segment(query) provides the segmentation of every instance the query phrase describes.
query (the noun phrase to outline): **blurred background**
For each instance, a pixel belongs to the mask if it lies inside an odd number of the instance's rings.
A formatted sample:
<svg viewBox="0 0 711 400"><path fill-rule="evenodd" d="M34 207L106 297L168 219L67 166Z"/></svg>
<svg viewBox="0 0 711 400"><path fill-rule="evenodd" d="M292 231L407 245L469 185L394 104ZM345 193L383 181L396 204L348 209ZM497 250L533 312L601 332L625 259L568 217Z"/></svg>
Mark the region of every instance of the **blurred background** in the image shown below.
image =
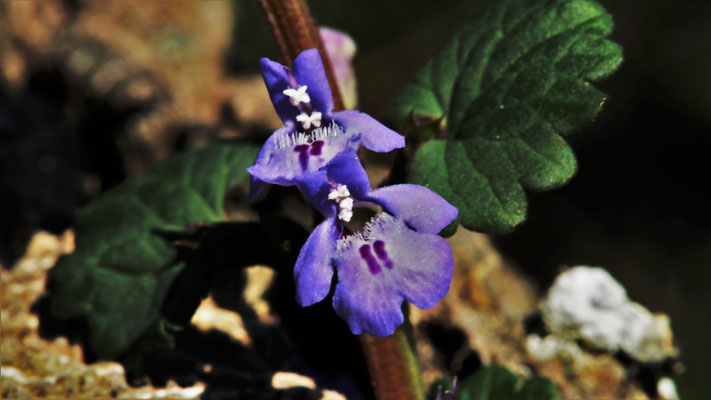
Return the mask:
<svg viewBox="0 0 711 400"><path fill-rule="evenodd" d="M205 143L215 138L258 137L278 123L257 74L258 58L277 56L254 3L247 1L196 3L148 2L132 8L121 2L84 2L77 0L30 2L0 1L0 84L0 263L8 267L21 254L32 233L38 229L59 233L72 225L72 212L130 176L140 173L173 152ZM629 296L654 311L670 315L686 371L676 379L682 399L702 399L708 393L711 317L711 199L709 155L711 151L711 3L706 0L633 0L622 2L602 1L616 23L611 39L624 46L625 62L613 76L595 85L610 96L597 121L569 138L579 161L579 172L567 186L550 192L529 194L528 220L513 233L494 238L496 247L542 287L547 288L562 267L582 264L603 266L627 288ZM360 109L377 117L427 58L435 54L459 27L475 18L490 1L412 0L405 2L315 0L310 3L318 24L346 31L358 45L355 65Z"/></svg>

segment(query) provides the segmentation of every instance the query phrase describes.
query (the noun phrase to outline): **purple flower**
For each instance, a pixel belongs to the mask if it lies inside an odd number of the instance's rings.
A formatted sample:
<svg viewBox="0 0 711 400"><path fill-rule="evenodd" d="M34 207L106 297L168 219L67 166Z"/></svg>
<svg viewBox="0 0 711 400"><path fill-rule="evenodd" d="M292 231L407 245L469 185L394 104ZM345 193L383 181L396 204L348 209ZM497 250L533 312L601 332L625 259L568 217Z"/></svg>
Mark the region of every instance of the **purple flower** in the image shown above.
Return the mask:
<svg viewBox="0 0 711 400"><path fill-rule="evenodd" d="M354 153L344 153L333 158L326 167L298 182L299 188L312 203L326 218L312 233L302 248L294 269L298 302L305 307L322 300L329 293L335 265L338 276L333 301L334 308L339 316L345 319L354 335L365 332L378 336L390 335L405 320L400 306L405 299L420 308L427 309L436 305L449 290L454 264L453 256L448 242L436 234L456 218L458 210L437 194L422 186L407 184L390 186L372 190L367 176ZM368 204L380 206L383 210L367 223L361 231L352 233L344 225L352 216L353 207Z"/></svg>
<svg viewBox="0 0 711 400"><path fill-rule="evenodd" d="M335 77L340 89L346 108L354 108L357 104L357 88L356 79L352 63L353 58L356 52L356 45L353 39L347 33L334 29L323 27L319 27L319 33L333 68Z"/></svg>
<svg viewBox="0 0 711 400"><path fill-rule="evenodd" d="M345 319L354 334L365 332L380 336L390 335L404 320L401 305L404 299L421 308L432 308L447 293L452 277L454 262L449 244L436 234L457 217L457 209L435 193L421 186L404 184L371 190L368 177L357 157L357 150L360 145L377 152L387 152L404 146L404 138L367 115L356 111L333 111L333 102L323 66L316 49L303 51L293 63L293 70L270 60L261 59L262 73L276 111L284 123L283 127L272 134L260 151L254 166L247 169L253 176L252 197L257 196L264 182L282 185L297 185L306 198L326 217L314 230L302 248L294 269L297 291L297 301L303 306L308 306L324 299L329 293L335 269L339 275L333 299L333 305L338 315ZM359 231L352 232L346 224L352 219L354 207L377 205L383 209Z"/></svg>
<svg viewBox="0 0 711 400"><path fill-rule="evenodd" d="M387 152L405 145L404 138L366 114L353 110L333 112L334 104L322 62L317 49L310 49L301 53L294 61L292 71L285 66L265 58L261 60L262 74L273 104L284 125L270 136L259 153L254 166L247 169L253 177L251 195L256 198L265 182L283 185L294 185L302 176L317 172L336 156L342 153L355 153L360 144L375 152Z"/></svg>

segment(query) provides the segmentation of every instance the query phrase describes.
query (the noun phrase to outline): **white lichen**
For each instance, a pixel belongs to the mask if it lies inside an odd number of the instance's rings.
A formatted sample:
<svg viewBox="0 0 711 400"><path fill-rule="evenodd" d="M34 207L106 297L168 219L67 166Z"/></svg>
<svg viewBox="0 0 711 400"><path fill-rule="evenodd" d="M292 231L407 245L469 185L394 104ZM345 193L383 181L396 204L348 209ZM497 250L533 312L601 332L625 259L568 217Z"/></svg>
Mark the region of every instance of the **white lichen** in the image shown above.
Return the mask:
<svg viewBox="0 0 711 400"><path fill-rule="evenodd" d="M546 362L559 356L567 360L578 360L583 357L583 352L576 343L561 338L554 335L548 335L542 338L535 334L527 335L525 344L527 352L532 359L537 362Z"/></svg>
<svg viewBox="0 0 711 400"><path fill-rule="evenodd" d="M542 305L542 315L549 332L558 337L569 340L581 340L592 347L610 352L621 350L641 361L658 361L670 356L672 337L668 317L664 315L654 315L638 303L630 301L624 288L604 269L598 267L576 266L562 273L555 281Z"/></svg>

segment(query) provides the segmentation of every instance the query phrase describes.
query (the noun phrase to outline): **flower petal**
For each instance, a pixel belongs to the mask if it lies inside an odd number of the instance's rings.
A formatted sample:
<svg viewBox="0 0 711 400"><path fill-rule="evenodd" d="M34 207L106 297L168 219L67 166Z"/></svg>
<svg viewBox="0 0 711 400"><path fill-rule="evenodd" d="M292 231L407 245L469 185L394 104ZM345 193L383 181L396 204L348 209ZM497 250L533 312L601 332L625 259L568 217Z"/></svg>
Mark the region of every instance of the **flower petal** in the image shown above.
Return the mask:
<svg viewBox="0 0 711 400"><path fill-rule="evenodd" d="M347 109L356 107L357 103L357 93L356 80L352 61L356 51L356 46L355 42L349 35L344 32L330 28L320 27L319 32L334 71L335 76Z"/></svg>
<svg viewBox="0 0 711 400"><path fill-rule="evenodd" d="M354 110L349 110L345 111L340 111L333 114L333 119L349 131L362 134L361 140L363 145L370 150L377 152L388 152L398 148L405 148L405 138L401 135L385 126L367 114Z"/></svg>
<svg viewBox="0 0 711 400"><path fill-rule="evenodd" d="M320 171L309 173L295 178L295 182L300 191L313 207L317 209L321 214L328 218L337 216L337 206L335 202L328 198L329 193L332 189L325 171L320 169Z"/></svg>
<svg viewBox="0 0 711 400"><path fill-rule="evenodd" d="M275 109L281 120L285 123L288 121L295 121L296 115L300 112L298 108L292 105L288 96L284 95L283 91L292 87L289 79L288 68L283 65L263 57L260 63L263 79L268 90L270 97Z"/></svg>
<svg viewBox="0 0 711 400"><path fill-rule="evenodd" d="M260 150L253 166L246 169L255 178L265 182L287 186L294 185L293 178L296 172L293 164L296 163L294 155L287 152L280 152L278 149L278 139L294 132L294 128L292 122L287 122L284 126L280 128L269 137ZM259 193L252 194L252 189L262 189L259 185L250 187L250 198L254 197L258 197Z"/></svg>
<svg viewBox="0 0 711 400"><path fill-rule="evenodd" d="M287 186L294 185L298 179L306 175L318 172L335 157L344 152L350 152L355 153L360 143L360 135L349 135L334 123L317 129L307 134L295 131L291 122L287 122L284 126L274 133L260 151L254 166L246 170L255 177L266 182Z"/></svg>
<svg viewBox="0 0 711 400"><path fill-rule="evenodd" d="M276 138L280 135L286 134L290 132L291 128L284 126L276 131L265 141L258 154L255 161L255 166L261 164L265 164L270 153L273 152L276 145ZM256 201L263 192L266 182L253 175L250 181L250 191L249 195L250 201ZM251 167L246 170L251 173L250 171ZM257 168L257 173L259 174L259 168Z"/></svg>
<svg viewBox="0 0 711 400"><path fill-rule="evenodd" d="M338 281L333 299L333 304L337 314L347 321L353 334L367 332L377 336L389 335L404 321L400 306L403 298L422 308L432 308L447 294L451 282L454 262L450 247L446 240L434 234L420 233L408 228L404 221L387 216L370 225L368 237L357 236L346 240L347 244L339 243L340 248L335 259Z"/></svg>
<svg viewBox="0 0 711 400"><path fill-rule="evenodd" d="M306 85L312 104L315 110L328 116L333 109L334 105L330 88L321 58L317 49L309 49L300 53L293 62L293 73L299 85Z"/></svg>
<svg viewBox="0 0 711 400"><path fill-rule="evenodd" d="M419 232L437 234L457 217L459 211L438 194L426 187L410 184L400 184L377 189L369 193L367 198L382 206L390 213L401 218L408 224Z"/></svg>
<svg viewBox="0 0 711 400"><path fill-rule="evenodd" d="M359 266L343 261L338 268L338 282L333 299L333 306L337 314L346 321L352 333L357 335L365 332L380 337L387 336L393 333L405 320L401 308L403 297L396 292L382 286L375 286L366 291L359 290L363 284L357 281L359 276L357 271ZM342 283L342 280L350 281L351 285Z"/></svg>
<svg viewBox="0 0 711 400"><path fill-rule="evenodd" d="M359 160L356 151L350 152L343 152L331 160L325 167L329 180L342 184L347 186L351 195L357 199L364 199L371 187L368 175Z"/></svg>
<svg viewBox="0 0 711 400"><path fill-rule="evenodd" d="M309 306L322 300L328 295L333 275L332 257L336 250L336 243L339 233L336 226L334 218L327 218L315 228L301 249L294 270L294 276L296 284L296 295L298 303L303 307Z"/></svg>
<svg viewBox="0 0 711 400"><path fill-rule="evenodd" d="M253 202L257 201L263 192L265 187L266 182L263 181L253 176L252 176L250 180L249 195L249 201Z"/></svg>

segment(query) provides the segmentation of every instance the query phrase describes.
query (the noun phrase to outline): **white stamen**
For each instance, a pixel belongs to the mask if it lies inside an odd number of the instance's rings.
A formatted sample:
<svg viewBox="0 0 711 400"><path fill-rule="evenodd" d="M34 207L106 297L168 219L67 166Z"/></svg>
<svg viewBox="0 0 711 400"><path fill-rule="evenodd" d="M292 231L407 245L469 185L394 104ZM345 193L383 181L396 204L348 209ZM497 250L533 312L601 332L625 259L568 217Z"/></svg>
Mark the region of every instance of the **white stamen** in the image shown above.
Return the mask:
<svg viewBox="0 0 711 400"><path fill-rule="evenodd" d="M284 95L290 98L290 101L293 106L296 106L302 102L307 104L310 103L310 98L307 92L306 94L307 86L303 85L298 87L298 89L291 89L293 88L285 89L283 92Z"/></svg>
<svg viewBox="0 0 711 400"><path fill-rule="evenodd" d="M346 198L345 198L339 202L339 207L342 209L352 209L354 204L354 200L352 198L348 197Z"/></svg>
<svg viewBox="0 0 711 400"><path fill-rule="evenodd" d="M352 209L341 209L338 215L339 219L345 222L349 222L351 219L353 215L353 213Z"/></svg>
<svg viewBox="0 0 711 400"><path fill-rule="evenodd" d="M317 128L321 126L321 121L322 113L316 111L308 115L303 112L295 117L298 122L301 122L304 129L309 129L312 125Z"/></svg>
<svg viewBox="0 0 711 400"><path fill-rule="evenodd" d="M370 241L374 239L374 234L386 224L395 221L393 217L385 212L381 212L373 217L363 228L362 230L351 235L340 239L337 242L337 251L341 251L347 249L357 241Z"/></svg>
<svg viewBox="0 0 711 400"><path fill-rule="evenodd" d="M350 196L350 193L346 185L340 184L338 184L337 187L333 188L329 194L327 199L339 201Z"/></svg>
<svg viewBox="0 0 711 400"><path fill-rule="evenodd" d="M338 216L341 221L349 222L353 215L353 210L352 212L354 202L346 185L339 184L332 189L328 196L328 199L335 201L338 205L339 212Z"/></svg>
<svg viewBox="0 0 711 400"><path fill-rule="evenodd" d="M301 144L310 144L317 140L323 140L328 138L340 136L344 134L343 129L334 123L332 122L329 126L316 129L308 133L301 132L291 133L279 136L275 139L276 143L276 150Z"/></svg>

